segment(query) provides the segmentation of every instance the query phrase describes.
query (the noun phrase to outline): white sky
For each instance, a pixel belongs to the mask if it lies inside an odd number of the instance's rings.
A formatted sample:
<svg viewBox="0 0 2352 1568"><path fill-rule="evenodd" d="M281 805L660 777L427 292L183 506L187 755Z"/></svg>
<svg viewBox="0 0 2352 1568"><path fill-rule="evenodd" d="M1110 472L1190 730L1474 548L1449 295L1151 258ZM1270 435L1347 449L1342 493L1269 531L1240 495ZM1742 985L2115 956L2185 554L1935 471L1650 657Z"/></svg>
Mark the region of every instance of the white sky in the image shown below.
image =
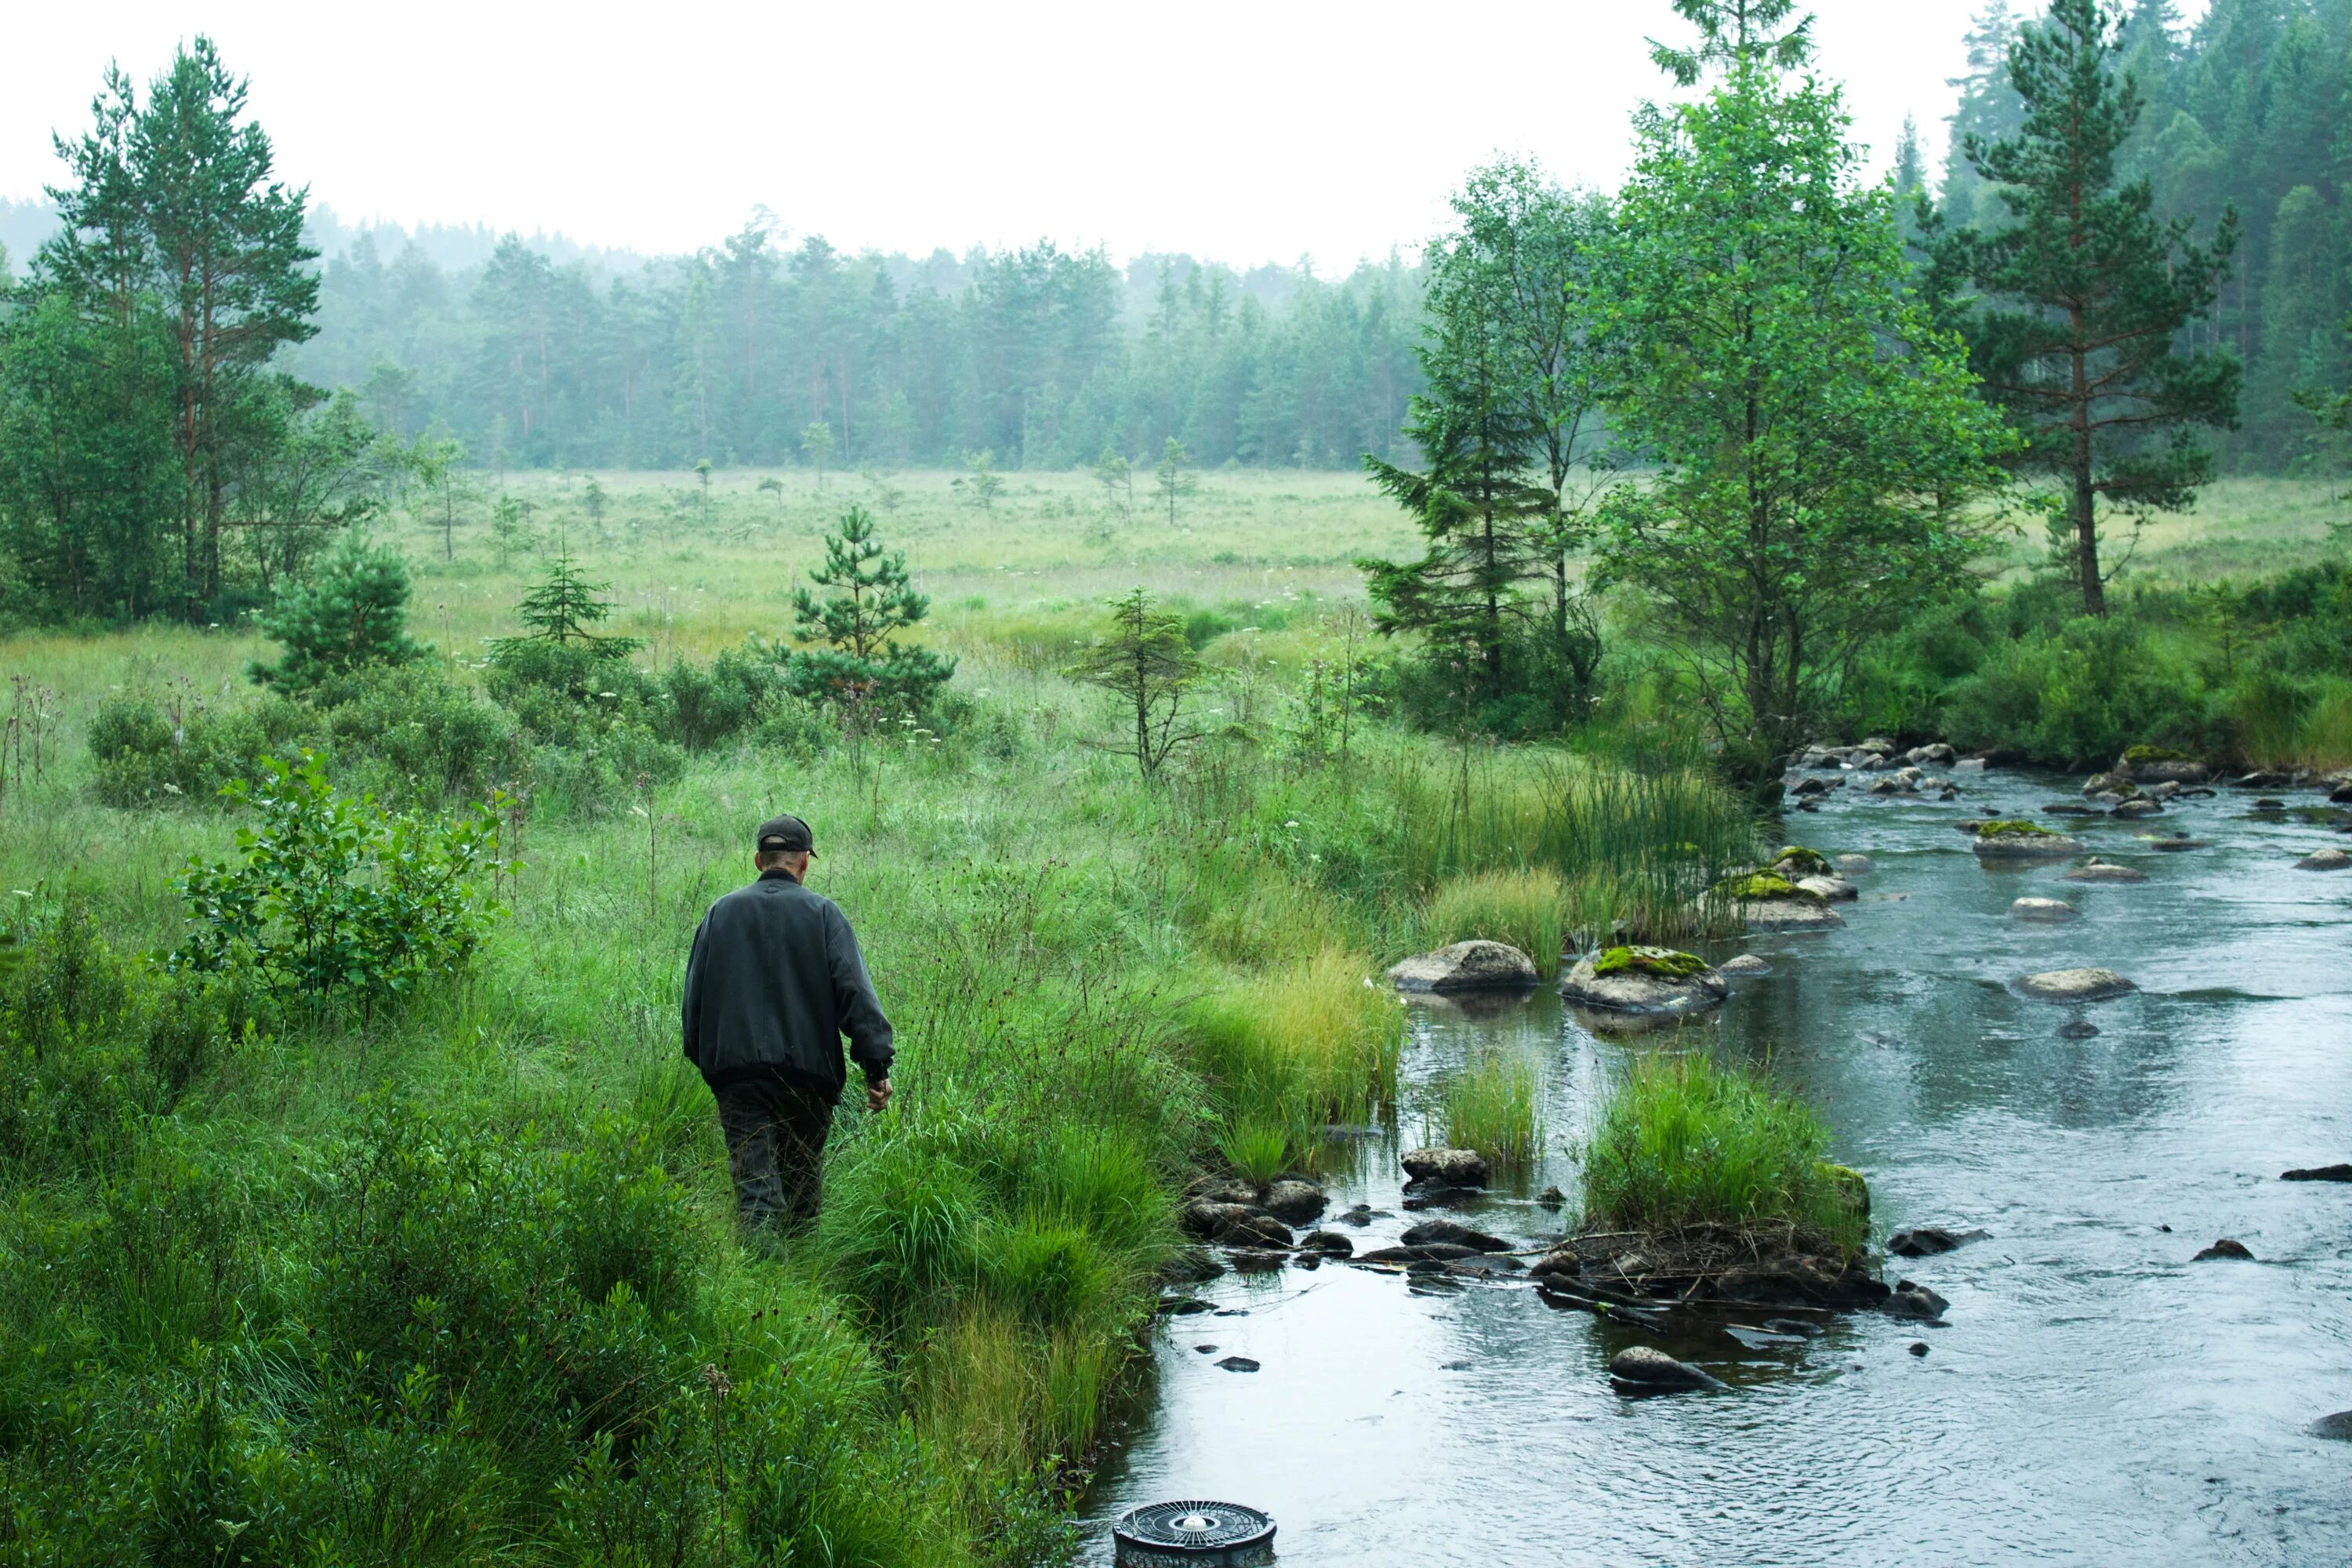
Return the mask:
<svg viewBox="0 0 2352 1568"><path fill-rule="evenodd" d="M842 248L1100 242L1121 260L1145 249L1181 249L1241 265L1312 256L1324 275L1433 233L1463 170L1499 151L1530 153L1567 180L1611 184L1624 169L1629 110L1666 85L1647 61L1643 36L1684 37L1665 0L1479 0L1474 4L1196 0L1190 5L898 4L514 5L490 0L322 6L248 0L110 0L102 5L19 6L0 51L0 195L28 196L59 177L49 133L80 132L105 63L117 58L143 86L183 37L207 31L252 85L251 106L273 137L282 172L346 217L488 224L663 253L716 242L763 203L792 234L822 233ZM1915 112L1937 158L1974 0L1813 0L1822 71L1845 84L1858 134L1885 164L1906 111Z"/></svg>

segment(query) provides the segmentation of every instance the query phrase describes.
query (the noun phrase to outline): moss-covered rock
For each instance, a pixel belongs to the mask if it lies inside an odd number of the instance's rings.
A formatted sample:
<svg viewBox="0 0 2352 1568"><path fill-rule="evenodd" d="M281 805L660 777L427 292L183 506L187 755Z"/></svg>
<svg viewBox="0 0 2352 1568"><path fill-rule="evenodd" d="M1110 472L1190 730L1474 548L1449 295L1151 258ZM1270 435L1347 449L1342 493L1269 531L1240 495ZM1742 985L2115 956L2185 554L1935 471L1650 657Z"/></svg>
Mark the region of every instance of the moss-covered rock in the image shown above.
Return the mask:
<svg viewBox="0 0 2352 1568"><path fill-rule="evenodd" d="M1697 955L1662 947L1627 945L1608 948L1592 961L1594 975L1638 972L1678 980L1704 973L1709 966Z"/></svg>
<svg viewBox="0 0 2352 1568"><path fill-rule="evenodd" d="M1772 860L1769 869L1791 879L1811 876L1830 875L1833 869L1828 858L1820 852L1802 846L1789 846L1780 849Z"/></svg>
<svg viewBox="0 0 2352 1568"><path fill-rule="evenodd" d="M2060 858L2081 852L2082 842L2069 835L2054 832L2027 820L1993 820L1981 823L1972 847L1980 858Z"/></svg>
<svg viewBox="0 0 2352 1568"><path fill-rule="evenodd" d="M2057 837L2052 831L2028 820L1989 820L1979 824L1977 832L1979 837Z"/></svg>
<svg viewBox="0 0 2352 1568"><path fill-rule="evenodd" d="M1818 903L1825 902L1820 896L1801 889L1788 878L1771 870L1763 870L1725 879L1717 885L1716 891L1721 897L1743 903L1779 900Z"/></svg>
<svg viewBox="0 0 2352 1568"><path fill-rule="evenodd" d="M2185 753L2168 748L2148 744L2135 744L2126 748L2122 754L2122 760L2127 763L2163 762L2184 762L2193 760Z"/></svg>

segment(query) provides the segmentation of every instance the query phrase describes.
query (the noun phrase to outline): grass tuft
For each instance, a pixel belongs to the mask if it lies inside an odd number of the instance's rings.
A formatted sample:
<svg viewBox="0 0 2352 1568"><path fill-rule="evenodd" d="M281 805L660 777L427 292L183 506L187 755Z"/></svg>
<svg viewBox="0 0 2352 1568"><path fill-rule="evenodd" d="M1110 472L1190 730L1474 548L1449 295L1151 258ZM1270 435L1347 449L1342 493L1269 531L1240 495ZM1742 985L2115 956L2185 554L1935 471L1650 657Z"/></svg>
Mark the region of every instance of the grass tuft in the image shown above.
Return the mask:
<svg viewBox="0 0 2352 1568"><path fill-rule="evenodd" d="M1448 1147L1475 1149L1499 1171L1519 1173L1533 1168L1541 1150L1540 1078L1535 1065L1521 1058L1496 1051L1479 1054L1447 1084L1444 1104L1444 1142Z"/></svg>
<svg viewBox="0 0 2352 1568"><path fill-rule="evenodd" d="M1431 903L1427 921L1427 938L1433 947L1476 938L1506 942L1528 953L1546 977L1557 973L1565 938L1570 889L1566 879L1549 868L1493 870L1449 879L1440 885Z"/></svg>
<svg viewBox="0 0 2352 1568"><path fill-rule="evenodd" d="M1749 1226L1788 1223L1802 1236L1850 1254L1865 1240L1866 1217L1825 1158L1829 1131L1809 1108L1744 1068L1717 1068L1704 1058L1654 1058L1637 1063L1612 1098L1582 1155L1584 1210L1588 1225L1633 1230L1664 1230L1695 1226Z"/></svg>

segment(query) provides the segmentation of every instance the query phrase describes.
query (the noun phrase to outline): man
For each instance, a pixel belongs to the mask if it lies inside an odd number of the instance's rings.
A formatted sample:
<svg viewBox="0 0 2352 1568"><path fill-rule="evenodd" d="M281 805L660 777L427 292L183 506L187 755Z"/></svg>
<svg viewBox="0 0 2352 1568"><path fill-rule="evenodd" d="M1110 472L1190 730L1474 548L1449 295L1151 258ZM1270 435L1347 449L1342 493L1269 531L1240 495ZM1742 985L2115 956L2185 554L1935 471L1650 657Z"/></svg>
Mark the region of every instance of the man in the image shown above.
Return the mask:
<svg viewBox="0 0 2352 1568"><path fill-rule="evenodd" d="M722 897L710 908L693 940L684 986L683 1048L714 1091L741 1219L747 1226L796 1231L813 1223L821 1204L823 1151L845 1079L841 1036L866 1075L867 1109L879 1111L891 1096L892 1029L878 1005L851 928L837 906L803 885L814 850L811 828L797 816L783 814L761 825L755 836L755 883Z"/></svg>

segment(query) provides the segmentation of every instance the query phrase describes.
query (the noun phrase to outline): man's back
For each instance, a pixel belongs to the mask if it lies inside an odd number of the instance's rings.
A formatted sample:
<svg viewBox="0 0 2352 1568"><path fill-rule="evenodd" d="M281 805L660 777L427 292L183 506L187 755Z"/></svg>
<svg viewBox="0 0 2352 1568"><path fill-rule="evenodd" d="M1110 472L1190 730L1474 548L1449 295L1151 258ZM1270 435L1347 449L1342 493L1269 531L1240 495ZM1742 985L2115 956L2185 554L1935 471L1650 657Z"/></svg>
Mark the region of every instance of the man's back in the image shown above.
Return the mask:
<svg viewBox="0 0 2352 1568"><path fill-rule="evenodd" d="M886 1078L892 1057L892 1031L879 1006L849 924L837 907L780 869L770 869L754 883L719 899L698 931L688 966L682 1019L685 1050L714 1089L753 1080L782 1080L837 1097L845 1079L840 1040L844 1034L869 1079Z"/></svg>

